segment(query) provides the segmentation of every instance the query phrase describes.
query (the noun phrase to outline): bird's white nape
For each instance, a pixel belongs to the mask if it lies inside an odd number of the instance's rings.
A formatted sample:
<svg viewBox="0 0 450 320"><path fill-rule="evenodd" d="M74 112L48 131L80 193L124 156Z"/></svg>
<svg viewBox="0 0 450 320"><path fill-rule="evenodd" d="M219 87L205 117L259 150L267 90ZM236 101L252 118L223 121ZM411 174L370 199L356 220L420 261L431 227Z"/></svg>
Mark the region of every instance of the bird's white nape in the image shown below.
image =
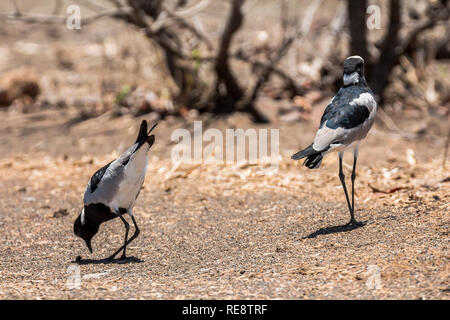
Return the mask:
<svg viewBox="0 0 450 320"><path fill-rule="evenodd" d="M344 86L347 86L351 84L355 84L359 82L359 76L358 72L354 72L349 75L345 74L343 76L343 80Z"/></svg>
<svg viewBox="0 0 450 320"><path fill-rule="evenodd" d="M81 225L84 225L85 223L85 211L83 207L81 214Z"/></svg>
<svg viewBox="0 0 450 320"><path fill-rule="evenodd" d="M354 56L350 56L346 58L346 60L357 59L363 62L364 64L364 60L361 56L355 55Z"/></svg>

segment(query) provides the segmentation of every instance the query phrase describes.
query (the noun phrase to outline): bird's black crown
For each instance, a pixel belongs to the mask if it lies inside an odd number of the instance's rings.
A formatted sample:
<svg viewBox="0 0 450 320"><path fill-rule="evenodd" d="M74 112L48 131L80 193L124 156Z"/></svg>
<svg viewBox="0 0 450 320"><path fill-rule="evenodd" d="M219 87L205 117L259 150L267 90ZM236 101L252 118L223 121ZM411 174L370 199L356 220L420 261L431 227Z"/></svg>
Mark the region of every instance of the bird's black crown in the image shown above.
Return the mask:
<svg viewBox="0 0 450 320"><path fill-rule="evenodd" d="M347 58L344 62L344 74L350 75L351 74L357 71L360 75L364 75L364 59L359 56L352 56Z"/></svg>

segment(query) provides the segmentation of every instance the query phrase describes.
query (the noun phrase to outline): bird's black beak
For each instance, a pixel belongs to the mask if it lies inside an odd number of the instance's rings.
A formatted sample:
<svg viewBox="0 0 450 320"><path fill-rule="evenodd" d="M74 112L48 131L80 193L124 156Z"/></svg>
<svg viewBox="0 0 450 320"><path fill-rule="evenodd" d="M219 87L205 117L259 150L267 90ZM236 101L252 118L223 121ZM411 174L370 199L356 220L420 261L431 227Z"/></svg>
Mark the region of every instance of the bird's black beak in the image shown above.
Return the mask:
<svg viewBox="0 0 450 320"><path fill-rule="evenodd" d="M93 253L93 251L91 245L91 240L86 240L86 244L90 252Z"/></svg>

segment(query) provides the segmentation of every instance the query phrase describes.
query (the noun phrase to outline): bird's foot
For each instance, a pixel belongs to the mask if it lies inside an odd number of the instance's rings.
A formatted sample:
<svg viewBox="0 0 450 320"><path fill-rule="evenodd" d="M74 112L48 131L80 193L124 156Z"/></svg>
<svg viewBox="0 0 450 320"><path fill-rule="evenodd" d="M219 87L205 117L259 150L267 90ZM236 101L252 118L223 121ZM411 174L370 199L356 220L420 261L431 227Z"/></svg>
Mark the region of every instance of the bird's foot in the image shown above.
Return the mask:
<svg viewBox="0 0 450 320"><path fill-rule="evenodd" d="M104 260L112 261L116 259L115 258L117 254L118 253L114 254ZM128 258L124 253L116 260L124 260Z"/></svg>
<svg viewBox="0 0 450 320"><path fill-rule="evenodd" d="M346 226L356 228L361 227L365 225L365 223L354 220L356 219L351 219L350 222L348 222Z"/></svg>
<svg viewBox="0 0 450 320"><path fill-rule="evenodd" d="M113 261L114 260L116 255L112 255L108 257L104 260L109 261Z"/></svg>

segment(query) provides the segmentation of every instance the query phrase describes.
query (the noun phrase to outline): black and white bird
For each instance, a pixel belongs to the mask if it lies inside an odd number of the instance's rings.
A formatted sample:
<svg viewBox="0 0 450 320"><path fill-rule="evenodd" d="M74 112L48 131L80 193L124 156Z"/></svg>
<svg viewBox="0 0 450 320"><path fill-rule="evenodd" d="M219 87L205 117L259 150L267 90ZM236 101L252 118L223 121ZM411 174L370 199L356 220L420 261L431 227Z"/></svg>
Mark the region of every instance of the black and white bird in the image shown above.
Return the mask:
<svg viewBox="0 0 450 320"><path fill-rule="evenodd" d="M100 224L115 218L119 217L125 226L125 235L124 244L107 259L113 259L119 252L123 250L121 258L126 258L126 246L137 237L140 232L133 214L133 208L144 181L146 173L148 160L147 153L155 141L155 136L149 134L157 125L156 123L147 133L147 121L143 120L135 143L118 158L100 169L93 175L87 185L84 195L84 206L80 214L74 222L74 233L85 241L88 248L92 254L91 240L98 231ZM122 215L127 214L131 217L135 227L135 233L128 240L129 224Z"/></svg>
<svg viewBox="0 0 450 320"><path fill-rule="evenodd" d="M339 152L339 177L343 187L351 217L351 221L347 224L356 227L363 224L356 221L354 214L354 183L356 175L355 171L357 160L359 143L365 138L373 123L377 112L377 103L371 90L368 86L364 74L364 60L358 56L350 56L344 61L343 86L331 101L326 108L320 122L320 126L315 136L313 143L306 148L293 155L292 159L297 160L305 158L304 165L311 169L319 168L324 156L333 151ZM353 148L353 154L354 158L353 167L351 178L352 186L352 197L351 204L345 182L345 176L342 169L342 161L345 149Z"/></svg>

